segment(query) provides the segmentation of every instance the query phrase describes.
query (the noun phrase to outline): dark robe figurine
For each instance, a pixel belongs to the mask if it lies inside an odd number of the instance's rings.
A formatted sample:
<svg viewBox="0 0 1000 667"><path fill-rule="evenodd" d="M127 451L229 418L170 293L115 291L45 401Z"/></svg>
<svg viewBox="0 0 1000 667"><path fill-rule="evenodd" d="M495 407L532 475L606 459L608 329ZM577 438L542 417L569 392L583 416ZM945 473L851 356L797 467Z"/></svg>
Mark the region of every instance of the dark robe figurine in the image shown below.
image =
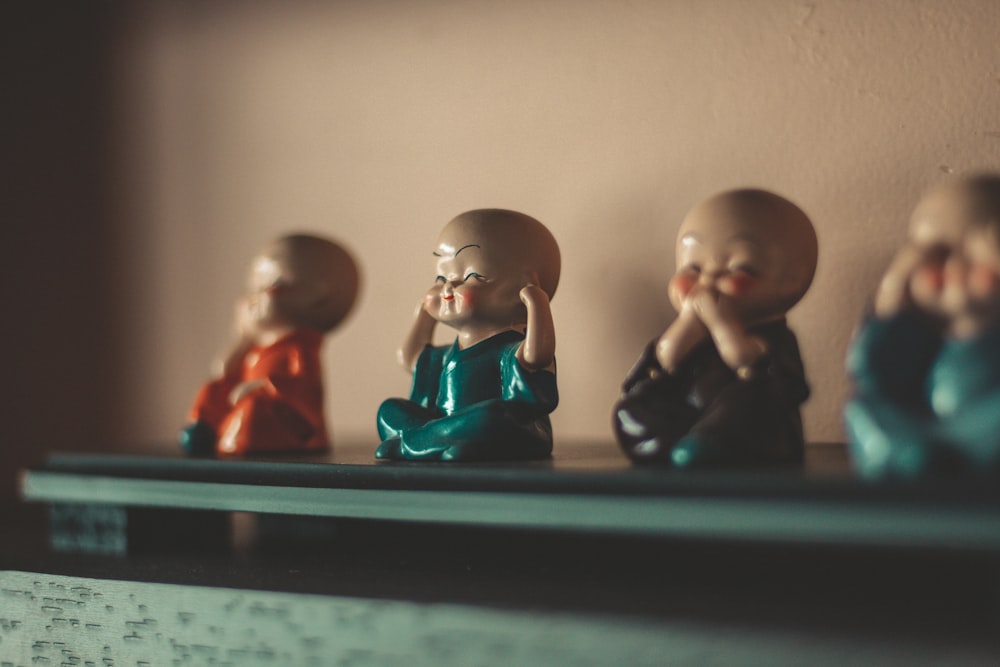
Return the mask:
<svg viewBox="0 0 1000 667"><path fill-rule="evenodd" d="M764 341L770 351L755 361L745 379L738 376L722 359L711 341L704 341L671 373L666 373L655 356L655 340L651 342L625 380L621 398L614 408L614 432L625 453L635 462L672 465L674 458L681 459L681 465L713 464L726 465L802 465L804 453L803 431L799 407L810 396L796 339L783 320L753 328L748 332ZM693 456L700 456L700 461L688 460Z"/></svg>
<svg viewBox="0 0 1000 667"><path fill-rule="evenodd" d="M723 192L699 204L687 214L679 229L676 250L677 270L669 285L669 297L679 316L645 350L625 381L621 398L614 408L614 428L619 444L632 461L685 469L766 466L802 466L804 458L803 430L799 409L809 394L796 338L786 325L785 314L805 295L815 272L818 250L814 229L808 217L790 201L767 191L746 189Z"/></svg>

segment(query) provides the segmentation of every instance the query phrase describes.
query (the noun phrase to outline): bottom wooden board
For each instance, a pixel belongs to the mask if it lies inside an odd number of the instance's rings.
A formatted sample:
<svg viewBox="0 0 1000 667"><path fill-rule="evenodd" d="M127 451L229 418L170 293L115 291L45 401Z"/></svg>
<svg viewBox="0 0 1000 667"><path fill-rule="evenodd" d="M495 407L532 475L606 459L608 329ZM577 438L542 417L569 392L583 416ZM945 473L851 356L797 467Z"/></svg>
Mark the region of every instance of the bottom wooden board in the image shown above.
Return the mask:
<svg viewBox="0 0 1000 667"><path fill-rule="evenodd" d="M21 667L40 664L103 667L170 665L294 666L299 665L384 666L569 665L668 665L700 667L715 665L942 665L996 665L996 655L990 647L916 639L905 643L827 633L752 629L685 621L663 621L597 614L543 613L449 604L433 604L93 579L14 571L0 572L0 666Z"/></svg>

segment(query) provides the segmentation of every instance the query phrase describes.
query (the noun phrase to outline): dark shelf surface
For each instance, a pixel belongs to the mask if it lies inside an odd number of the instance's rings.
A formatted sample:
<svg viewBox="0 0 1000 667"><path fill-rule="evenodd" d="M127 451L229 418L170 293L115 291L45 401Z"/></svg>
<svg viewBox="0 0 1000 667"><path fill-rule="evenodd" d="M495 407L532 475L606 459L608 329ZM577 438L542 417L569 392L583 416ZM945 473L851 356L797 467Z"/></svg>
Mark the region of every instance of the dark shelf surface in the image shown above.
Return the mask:
<svg viewBox="0 0 1000 667"><path fill-rule="evenodd" d="M105 455L57 455L25 474L24 497L31 502L99 504L354 519L659 536L675 538L739 540L757 542L893 546L1000 551L1000 492L990 480L881 484L862 483L829 463L800 471L682 472L631 467L608 442L563 447L551 461L522 464L369 464L370 447L340 447L334 456L317 459L202 460L173 457ZM825 452L827 462L836 457Z"/></svg>

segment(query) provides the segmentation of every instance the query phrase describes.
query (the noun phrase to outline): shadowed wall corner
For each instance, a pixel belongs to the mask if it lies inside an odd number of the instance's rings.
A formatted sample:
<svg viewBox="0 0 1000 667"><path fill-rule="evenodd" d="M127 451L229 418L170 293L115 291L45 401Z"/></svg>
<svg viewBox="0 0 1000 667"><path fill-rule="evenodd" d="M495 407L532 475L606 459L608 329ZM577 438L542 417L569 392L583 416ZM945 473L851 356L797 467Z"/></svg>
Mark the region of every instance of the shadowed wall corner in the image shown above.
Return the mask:
<svg viewBox="0 0 1000 667"><path fill-rule="evenodd" d="M116 335L114 245L112 98L114 51L121 16L119 5L110 2L76 3L16 3L5 8L2 45L6 93L0 113L4 191L0 212L4 236L2 348L6 354L0 439L0 498L17 493L17 469L40 462L48 451L100 449L106 444L113 411Z"/></svg>

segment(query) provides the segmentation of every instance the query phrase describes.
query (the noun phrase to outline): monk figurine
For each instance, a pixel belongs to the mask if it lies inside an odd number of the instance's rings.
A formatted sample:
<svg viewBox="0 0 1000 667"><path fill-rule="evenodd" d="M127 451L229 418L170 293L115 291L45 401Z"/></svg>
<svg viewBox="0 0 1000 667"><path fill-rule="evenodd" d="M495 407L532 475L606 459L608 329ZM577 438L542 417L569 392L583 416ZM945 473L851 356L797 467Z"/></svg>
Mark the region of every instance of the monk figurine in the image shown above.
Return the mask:
<svg viewBox="0 0 1000 667"><path fill-rule="evenodd" d="M720 193L695 206L682 221L676 243L676 272L669 284L669 298L678 315L661 335L649 343L626 378L613 417L615 434L626 455L636 463L686 469L761 466L801 466L805 455L800 407L809 394L797 341L786 322L786 313L802 298L813 280L819 250L814 228L806 214L789 200L765 190L743 189Z"/></svg>
<svg viewBox="0 0 1000 667"><path fill-rule="evenodd" d="M856 389L844 412L853 464L861 475L870 478L912 478L1000 474L1000 174L978 174L948 181L930 190L917 205L911 217L907 241L892 260L876 292L873 311L851 345L847 362Z"/></svg>
<svg viewBox="0 0 1000 667"><path fill-rule="evenodd" d="M350 254L337 243L317 236L298 234L281 237L262 250L251 265L248 294L237 303L236 314L237 341L221 364L216 377L202 387L191 410L188 424L179 435L182 446L191 456L321 453L331 447L324 416L320 350L324 335L341 323L350 311L356 299L359 282L358 268Z"/></svg>
<svg viewBox="0 0 1000 667"><path fill-rule="evenodd" d="M488 209L465 212L448 223L440 234L433 254L436 270L435 284L426 292L397 357L413 378L409 399L393 398L383 402L376 417L381 442L375 453L376 459L434 461L540 460L550 456L553 442L549 415L558 404L555 370L555 335L550 305L560 277L560 249L547 227L528 215L508 210ZM434 346L430 343L438 322L455 330L457 336L451 345Z"/></svg>

